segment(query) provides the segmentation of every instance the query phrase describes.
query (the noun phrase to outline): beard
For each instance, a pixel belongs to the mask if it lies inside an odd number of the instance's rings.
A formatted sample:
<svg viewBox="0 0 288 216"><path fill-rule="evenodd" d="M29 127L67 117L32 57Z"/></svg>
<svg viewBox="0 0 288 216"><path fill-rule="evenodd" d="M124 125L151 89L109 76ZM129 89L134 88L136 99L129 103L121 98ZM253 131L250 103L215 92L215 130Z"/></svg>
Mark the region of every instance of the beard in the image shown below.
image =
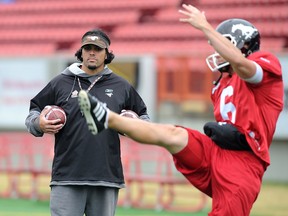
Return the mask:
<svg viewBox="0 0 288 216"><path fill-rule="evenodd" d="M95 65L88 65L88 69L93 70L94 70L98 67Z"/></svg>

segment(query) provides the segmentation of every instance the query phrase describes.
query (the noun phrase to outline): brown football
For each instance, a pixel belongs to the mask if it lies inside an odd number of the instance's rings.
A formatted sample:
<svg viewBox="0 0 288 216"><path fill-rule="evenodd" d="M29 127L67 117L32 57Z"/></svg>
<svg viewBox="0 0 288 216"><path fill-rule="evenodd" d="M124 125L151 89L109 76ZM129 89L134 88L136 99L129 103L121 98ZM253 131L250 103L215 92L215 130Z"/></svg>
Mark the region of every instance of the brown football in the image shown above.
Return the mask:
<svg viewBox="0 0 288 216"><path fill-rule="evenodd" d="M45 107L51 107L51 110L47 113L45 117L46 117L46 119L50 120L61 119L61 120L60 124L61 122L64 126L66 122L66 115L65 111L61 107L54 105L49 105Z"/></svg>
<svg viewBox="0 0 288 216"><path fill-rule="evenodd" d="M131 118L139 118L138 114L131 110L122 110L120 114L120 116L123 116Z"/></svg>

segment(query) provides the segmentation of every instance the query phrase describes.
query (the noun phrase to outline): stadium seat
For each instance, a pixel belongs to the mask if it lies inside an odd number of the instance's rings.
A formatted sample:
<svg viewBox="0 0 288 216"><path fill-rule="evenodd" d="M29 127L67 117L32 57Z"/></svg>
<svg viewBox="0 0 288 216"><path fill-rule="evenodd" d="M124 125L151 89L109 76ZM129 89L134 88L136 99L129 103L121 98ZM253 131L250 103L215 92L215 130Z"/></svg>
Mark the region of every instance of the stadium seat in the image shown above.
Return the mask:
<svg viewBox="0 0 288 216"><path fill-rule="evenodd" d="M273 38L262 38L261 43L261 50L264 50L269 51L275 53L280 53L283 49L283 47L285 47L286 40L282 38L275 38L271 37Z"/></svg>
<svg viewBox="0 0 288 216"><path fill-rule="evenodd" d="M287 0L251 0L244 0L240 1L236 0L216 0L218 1L212 0L201 0L201 5L208 6L215 6L215 7L231 5L235 6L240 5L264 5L279 4L283 4L287 3Z"/></svg>
<svg viewBox="0 0 288 216"><path fill-rule="evenodd" d="M9 29L17 27L17 29L21 28L23 29L30 28L49 28L54 27L63 28L71 27L90 28L93 26L97 27L106 26L112 26L119 25L125 23L134 23L138 22L139 16L139 12L133 11L121 10L123 11L116 12L116 11L107 16L107 12L97 12L95 13L79 12L53 13L29 14L14 14L12 15L0 14L0 25L1 29Z"/></svg>
<svg viewBox="0 0 288 216"><path fill-rule="evenodd" d="M179 1L177 0L160 0L156 1L152 0L139 0L135 1L131 0L127 0L117 1L117 3L113 0L100 1L88 0L76 1L78 0L63 0L59 1L53 0L31 0L27 1L23 0L18 1L13 4L9 4L1 5L0 9L0 13L4 13L8 14L15 13L27 13L31 14L36 13L54 13L74 11L94 12L103 11L107 12L106 17L109 17L111 11L119 11L127 9L132 10L155 10L162 7L178 5Z"/></svg>
<svg viewBox="0 0 288 216"><path fill-rule="evenodd" d="M140 0L138 1L126 0L115 3L113 0L101 1L84 0L80 2L75 0L52 1L44 0L20 0L12 4L1 5L0 10L0 43L7 47L7 43L12 44L16 42L33 44L36 40L39 44L54 42L54 46L44 46L43 50L47 53L53 50L56 51L65 49L74 51L75 46L79 47L79 39L83 33L92 28L99 27L107 31L111 35L112 41L111 49L115 45L115 50L119 53L125 53L138 52L160 54L166 52L177 53L186 51L190 52L195 50L201 50L202 45L206 51L207 43L196 43L205 39L201 32L189 27L183 23L178 23L181 16L178 12L180 5L179 0ZM208 19L211 20L214 28L221 20L232 17L241 17L253 21L259 28L262 34L262 38L269 37L282 37L282 42L287 35L287 28L283 28L287 20L287 4L283 4L283 0L273 0L274 5L264 4L253 4L245 5L244 3L253 2L256 0L246 0L242 3L233 4L226 0L219 0L226 3L219 7L219 2L204 0L195 2L195 4L205 11ZM276 50L281 50L278 45L283 45L281 49L284 49L285 44L278 42ZM18 46L13 46L10 50L15 50ZM197 49L195 47L201 47Z"/></svg>
<svg viewBox="0 0 288 216"><path fill-rule="evenodd" d="M13 56L30 56L43 55L43 56L47 55L51 55L55 53L57 48L55 43L51 43L47 42L45 43L25 43L11 44L7 44L7 43L0 46L0 56L6 56L4 57Z"/></svg>
<svg viewBox="0 0 288 216"><path fill-rule="evenodd" d="M163 41L169 39L175 39L177 40L187 38L185 39L198 38L203 38L203 34L201 34L201 32L196 30L192 28L188 28L187 25L179 23L173 24L146 23L142 23L144 24L124 25L123 26L119 25L118 27L113 30L112 35L115 38L125 40L141 40L158 39Z"/></svg>
<svg viewBox="0 0 288 216"><path fill-rule="evenodd" d="M46 28L24 29L4 30L0 29L0 41L3 42L7 42L11 43L15 41L16 42L29 42L27 41L34 42L68 42L80 40L82 36L87 30L88 29L84 27L82 28L77 27L73 28L69 27L68 28L62 27L64 28Z"/></svg>
<svg viewBox="0 0 288 216"><path fill-rule="evenodd" d="M208 19L214 22L217 21L219 22L226 19L233 18L242 18L254 23L256 21L262 20L264 21L266 20L271 22L274 20L287 19L288 17L288 4L286 5L273 5L269 6L269 10L267 10L267 6L263 5L253 5L249 6L245 5L239 5L235 7L234 5L224 7L212 8L207 8L202 10L205 11L205 12Z"/></svg>
<svg viewBox="0 0 288 216"><path fill-rule="evenodd" d="M280 38L282 37L283 39L288 37L288 33L287 22L286 20L280 20L278 21L262 21L254 22L254 25L258 28L260 32L263 37L271 37Z"/></svg>

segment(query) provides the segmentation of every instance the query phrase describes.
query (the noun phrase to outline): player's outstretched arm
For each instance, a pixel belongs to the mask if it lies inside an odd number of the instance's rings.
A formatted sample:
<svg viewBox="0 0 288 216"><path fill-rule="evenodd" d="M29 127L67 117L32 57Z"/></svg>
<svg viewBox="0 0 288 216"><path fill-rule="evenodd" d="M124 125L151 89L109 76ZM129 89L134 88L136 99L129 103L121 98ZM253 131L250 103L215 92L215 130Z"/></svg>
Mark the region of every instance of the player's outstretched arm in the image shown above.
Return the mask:
<svg viewBox="0 0 288 216"><path fill-rule="evenodd" d="M197 8L191 5L182 4L182 9L179 10L179 13L183 15L183 18L180 18L179 22L187 23L191 25L195 28L203 32L206 37L217 53L219 53L224 59L230 63L236 73L243 79L248 79L254 76L256 72L256 68L255 64L251 61L244 57L240 50L234 45L226 38L214 29L211 25L207 20L204 12L202 12Z"/></svg>

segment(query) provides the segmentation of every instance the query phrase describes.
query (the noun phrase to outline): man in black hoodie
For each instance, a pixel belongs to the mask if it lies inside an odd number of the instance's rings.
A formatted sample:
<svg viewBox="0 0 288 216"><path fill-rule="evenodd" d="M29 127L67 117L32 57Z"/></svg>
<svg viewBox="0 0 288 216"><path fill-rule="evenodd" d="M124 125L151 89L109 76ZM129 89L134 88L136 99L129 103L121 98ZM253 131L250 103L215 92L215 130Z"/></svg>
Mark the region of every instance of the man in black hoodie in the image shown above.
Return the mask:
<svg viewBox="0 0 288 216"><path fill-rule="evenodd" d="M110 109L117 113L121 113L122 110L131 110L137 113L140 119L149 121L146 106L142 99L133 87L125 80L111 71L107 66L114 58L114 54L109 51L110 40L107 34L100 29L97 29L86 32L81 39L82 45L75 55L81 63L75 63L66 68L63 72L51 80L30 102L30 110L25 122L29 132L35 136L40 137L45 133L54 134L55 138L54 156L52 169L50 205L51 215L54 216L93 216L99 215L104 216L114 216L116 207L119 189L125 186L120 155L120 143L118 131L113 130L108 130L96 136L92 135L88 130L85 119L80 111L77 100L78 94L80 90L84 90L95 96L105 102ZM46 105L56 105L63 108L67 116L67 121L65 125L59 123L60 120L48 120L44 117L51 109Z"/></svg>

